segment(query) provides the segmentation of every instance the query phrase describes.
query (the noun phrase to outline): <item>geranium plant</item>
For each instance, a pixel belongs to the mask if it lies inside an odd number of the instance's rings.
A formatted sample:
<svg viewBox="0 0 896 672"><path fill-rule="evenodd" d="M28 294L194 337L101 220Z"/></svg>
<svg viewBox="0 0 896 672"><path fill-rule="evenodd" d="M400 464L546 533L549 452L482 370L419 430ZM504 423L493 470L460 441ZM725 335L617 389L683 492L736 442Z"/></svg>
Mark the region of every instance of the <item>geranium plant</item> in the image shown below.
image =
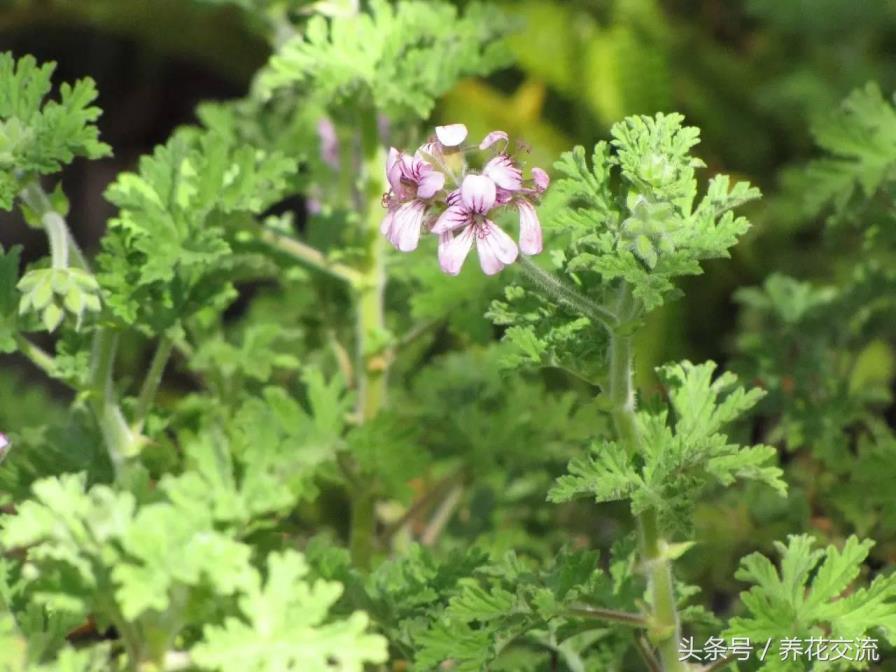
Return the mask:
<svg viewBox="0 0 896 672"><path fill-rule="evenodd" d="M66 401L0 429L0 670L94 671L569 670L881 670L896 641L896 579L889 558L873 555L874 537L892 533L893 435L879 409L889 392L855 377L863 355L884 337L889 301L874 298L896 275L869 255L840 287L818 287L779 275L735 295L753 321L740 332L733 373L710 361L643 364L637 347L658 309L682 294L681 281L728 254L750 228L745 206L761 197L752 185L706 169L697 149L701 133L676 112L625 117L589 150L577 145L548 165L535 165L524 137L499 129L475 135L464 118L437 126L429 120L437 99L463 78L485 75L510 63L503 36L514 24L491 5L375 0L363 8L321 2L292 13L275 2L237 2L267 36L273 53L242 100L200 105L196 119L107 186L104 197L116 208L94 256L76 242L59 173L70 161L106 157L92 81L53 82L54 66L23 54L0 54L0 206L45 234L50 255L24 264L20 246L0 251L0 351L27 358L34 370L67 388ZM889 209L896 150L896 109L869 87L816 127L819 144L832 154L793 174L814 212L833 212L831 230L846 227L858 199ZM724 501L776 522L811 478L814 473L833 491L839 524L827 534L777 522L780 541L747 551L728 584L734 598L720 606L699 591L691 557L713 563L713 541L699 535L698 512ZM867 249L894 243L885 226L865 227ZM813 367L833 367L816 382Z"/></svg>

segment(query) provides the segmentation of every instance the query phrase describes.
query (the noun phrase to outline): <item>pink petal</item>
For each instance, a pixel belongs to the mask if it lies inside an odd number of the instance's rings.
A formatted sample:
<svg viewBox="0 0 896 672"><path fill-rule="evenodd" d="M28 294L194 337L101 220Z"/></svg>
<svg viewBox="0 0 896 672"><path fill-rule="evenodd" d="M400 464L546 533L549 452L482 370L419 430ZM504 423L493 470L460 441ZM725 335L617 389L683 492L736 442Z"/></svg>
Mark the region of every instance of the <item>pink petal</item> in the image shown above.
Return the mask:
<svg viewBox="0 0 896 672"><path fill-rule="evenodd" d="M514 262L518 254L517 246L509 236L492 222L488 220L477 231L476 243L481 267L484 273L488 275L493 275L503 269L506 265Z"/></svg>
<svg viewBox="0 0 896 672"><path fill-rule="evenodd" d="M392 189L397 192L400 187L400 179L401 175L400 166L401 152L395 148L391 146L387 160L387 178Z"/></svg>
<svg viewBox="0 0 896 672"><path fill-rule="evenodd" d="M508 142L509 138L507 133L501 130L497 130L489 133L479 145L479 149L483 150L488 148L497 142L502 141Z"/></svg>
<svg viewBox="0 0 896 672"><path fill-rule="evenodd" d="M484 168L483 173L489 177L500 187L509 191L516 191L520 189L522 185L522 174L520 170L507 155L499 155L490 160Z"/></svg>
<svg viewBox="0 0 896 672"><path fill-rule="evenodd" d="M449 192L446 197L446 201L449 206L457 205L461 203L461 192L459 188L457 188Z"/></svg>
<svg viewBox="0 0 896 672"><path fill-rule="evenodd" d="M445 181L445 177L443 173L429 169L423 175L418 183L417 194L419 198L427 199L433 197L437 192L443 188Z"/></svg>
<svg viewBox="0 0 896 672"><path fill-rule="evenodd" d="M469 211L461 205L454 205L447 208L438 219L432 228L432 232L436 234L442 234L467 225L472 222Z"/></svg>
<svg viewBox="0 0 896 672"><path fill-rule="evenodd" d="M468 255L471 248L474 235L474 227L468 226L457 236L452 238L450 234L444 234L440 237L439 250L439 262L442 269L445 273L452 275L457 275L460 271L465 260Z"/></svg>
<svg viewBox="0 0 896 672"><path fill-rule="evenodd" d="M442 145L446 147L455 147L461 144L466 138L468 133L467 128L464 124L450 124L452 125L438 126L435 128L437 138Z"/></svg>
<svg viewBox="0 0 896 672"><path fill-rule="evenodd" d="M531 171L537 190L542 192L546 190L550 183L550 178L545 171L537 167L533 167Z"/></svg>
<svg viewBox="0 0 896 672"><path fill-rule="evenodd" d="M471 211L480 214L486 214L493 206L496 199L496 186L494 181L485 175L468 175L464 178L461 188L462 203Z"/></svg>
<svg viewBox="0 0 896 672"><path fill-rule="evenodd" d="M394 215L389 239L396 248L403 252L413 251L418 245L425 208L422 202L415 200L401 205Z"/></svg>
<svg viewBox="0 0 896 672"><path fill-rule="evenodd" d="M539 219L535 209L529 201L520 200L517 204L519 210L520 220L519 247L521 252L526 255L534 255L540 253L543 248L542 231Z"/></svg>

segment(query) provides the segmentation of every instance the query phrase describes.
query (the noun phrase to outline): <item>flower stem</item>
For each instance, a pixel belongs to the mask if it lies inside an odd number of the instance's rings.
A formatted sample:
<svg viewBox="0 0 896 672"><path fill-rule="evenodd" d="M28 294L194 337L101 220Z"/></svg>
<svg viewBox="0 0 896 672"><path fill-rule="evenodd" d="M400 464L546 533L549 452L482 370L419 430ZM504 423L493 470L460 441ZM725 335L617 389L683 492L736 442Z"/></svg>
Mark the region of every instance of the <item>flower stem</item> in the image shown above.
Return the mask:
<svg viewBox="0 0 896 672"><path fill-rule="evenodd" d="M143 426L148 415L162 379L163 373L171 354L174 343L173 339L166 334L162 334L156 348L137 400L134 417L132 424L132 429L135 434L142 432Z"/></svg>
<svg viewBox="0 0 896 672"><path fill-rule="evenodd" d="M90 364L89 390L91 407L102 434L117 480L121 480L126 474L128 460L136 455L139 447L118 403L113 380L114 361L117 348L117 335L110 328L98 327L94 333ZM49 197L43 189L38 180L34 178L20 193L21 201L39 217L47 232L50 243L53 268L67 268L70 260L85 271L90 272L89 264L76 243L62 215L56 211ZM44 370L53 364L51 356L38 349L23 338L17 341L23 353Z"/></svg>
<svg viewBox="0 0 896 672"><path fill-rule="evenodd" d="M16 344L19 352L27 358L36 366L49 376L53 378L56 365L55 358L37 345L28 340L25 336L17 333L15 337Z"/></svg>
<svg viewBox="0 0 896 672"><path fill-rule="evenodd" d="M384 349L386 328L383 298L387 280L385 271L383 242L378 230L382 213L379 206L383 183L381 167L385 161L377 135L374 117L362 124L362 145L364 153L363 178L358 200L366 204L362 221L366 222L367 253L363 269L354 272L360 274L360 280L353 283L355 307L357 388L358 392L356 414L361 423L369 422L378 415L386 401L386 380L389 361ZM353 564L359 569L366 570L370 568L374 547L376 518L375 513L376 500L374 479L361 474L359 479L363 487L352 490L349 548Z"/></svg>
<svg viewBox="0 0 896 672"><path fill-rule="evenodd" d="M95 332L93 342L90 373L91 405L101 431L117 480L123 480L127 470L127 461L136 455L136 442L133 434L125 419L118 402L113 380L114 362L117 349L117 335L110 328L100 328Z"/></svg>
<svg viewBox="0 0 896 672"><path fill-rule="evenodd" d="M260 239L282 252L322 272L326 273L351 285L357 285L362 281L363 275L357 270L348 266L328 260L325 255L315 248L291 237L283 235L270 229L261 229Z"/></svg>
<svg viewBox="0 0 896 672"><path fill-rule="evenodd" d="M599 324L609 331L613 330L619 322L617 315L611 311L595 303L564 282L553 274L543 269L525 255L520 255L518 259L520 267L530 280L545 294Z"/></svg>
<svg viewBox="0 0 896 672"><path fill-rule="evenodd" d="M638 521L642 562L647 575L652 605L648 637L657 647L663 672L679 672L687 669L678 658L677 648L680 637L680 625L677 610L670 562L662 552L662 546L656 511L649 508L638 516ZM618 441L632 456L641 453L643 449L635 413L636 403L632 380L633 357L631 335L617 328L610 332L609 370L607 393L611 406L611 414ZM634 300L627 285L622 287L617 313L623 320L636 310Z"/></svg>
<svg viewBox="0 0 896 672"><path fill-rule="evenodd" d="M607 621L643 628L649 626L648 622L642 614L625 612L609 609L586 606L570 608L566 613L571 617L580 618L584 618Z"/></svg>

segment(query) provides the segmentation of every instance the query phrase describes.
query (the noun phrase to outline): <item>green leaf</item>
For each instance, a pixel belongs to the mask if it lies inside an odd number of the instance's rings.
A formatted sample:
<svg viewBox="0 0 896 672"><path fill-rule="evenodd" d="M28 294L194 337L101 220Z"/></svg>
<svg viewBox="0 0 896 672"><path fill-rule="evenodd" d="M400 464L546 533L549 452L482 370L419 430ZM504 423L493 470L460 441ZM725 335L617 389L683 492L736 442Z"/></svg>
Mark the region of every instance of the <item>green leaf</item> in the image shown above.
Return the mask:
<svg viewBox="0 0 896 672"><path fill-rule="evenodd" d="M275 672L288 669L301 669L310 672L362 672L366 663L385 663L387 656L386 640L378 635L367 633L368 619L363 612L355 612L346 618L334 619L328 613L342 592L342 586L338 583L319 580L312 583L307 580L308 567L302 554L290 552L269 554L265 581L256 571L239 603L243 618L230 617L221 625L209 625L204 628L202 641L191 649L191 657L200 666L214 670L240 672L251 670Z"/></svg>
<svg viewBox="0 0 896 672"><path fill-rule="evenodd" d="M370 100L377 109L393 117L429 117L435 100L463 77L485 74L506 63L508 54L500 39L507 25L498 9L487 4L470 4L461 17L454 6L443 2L402 1L393 6L383 0L374 0L370 5L370 13L362 12L331 18L316 16L309 21L303 34L287 40L274 55L260 76L260 86L269 93L285 87L299 87L327 106Z"/></svg>
<svg viewBox="0 0 896 672"><path fill-rule="evenodd" d="M77 156L96 158L110 154L109 146L101 142L95 122L100 114L99 108L91 105L98 95L91 79L79 80L73 84L63 83L59 88L59 99L44 101L52 89L51 77L55 68L54 62L39 66L33 57L27 56L17 60L8 52L1 52L0 57L0 209L11 210L16 193L33 177L57 172Z"/></svg>
<svg viewBox="0 0 896 672"><path fill-rule="evenodd" d="M823 550L814 548L815 541L807 535L790 535L787 545L776 541L776 549L781 558L779 569L764 555L754 553L744 558L736 575L738 579L755 584L750 590L741 594L741 599L750 615L732 618L725 636L746 636L758 641L778 640L782 632L787 632L789 637L821 636L853 640L863 636L873 636L879 629L892 644L896 639L896 574L879 575L867 586L853 587L874 542L850 536L840 550L832 545ZM768 654L777 658L777 649Z"/></svg>

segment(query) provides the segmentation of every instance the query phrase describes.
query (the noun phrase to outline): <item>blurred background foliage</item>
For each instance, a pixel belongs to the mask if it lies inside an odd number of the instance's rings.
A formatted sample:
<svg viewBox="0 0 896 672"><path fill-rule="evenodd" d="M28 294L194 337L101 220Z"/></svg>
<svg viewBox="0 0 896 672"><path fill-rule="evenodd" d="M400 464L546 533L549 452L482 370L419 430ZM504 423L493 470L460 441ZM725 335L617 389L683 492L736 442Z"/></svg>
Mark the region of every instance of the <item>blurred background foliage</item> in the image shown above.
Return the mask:
<svg viewBox="0 0 896 672"><path fill-rule="evenodd" d="M510 42L516 64L488 78L463 81L441 101L432 121L467 123L474 138L500 127L532 144L532 165L548 166L572 144L591 145L624 115L676 110L703 132L699 155L708 163L707 175L722 171L757 184L766 196L746 211L756 226L730 259L708 264L706 275L684 283L684 297L653 314L638 349L641 372L670 359L713 360L738 369L771 392L766 413L787 416L774 437L788 444L792 494L784 501L760 492L733 493L697 513L698 535L711 552L696 554L686 580L710 586L709 598L724 605L737 588L731 572L741 554L806 525L828 533L840 516L882 540L877 556L896 561L892 497L880 507L887 525L876 529L846 492L839 515L816 498L843 474L813 481L826 448L869 453L862 476L849 482L855 496L893 474L874 465L894 465L892 441L843 441L870 403L885 419L893 414L894 332L883 323L872 336L829 327L852 304L848 297L831 298L868 251L861 227L843 227L825 236L826 214L808 206L811 184L794 177L818 152L811 128L854 90L874 81L886 96L896 88L896 3L886 0L525 0L500 3L516 26ZM181 125L194 122L198 102L242 97L271 52L259 7L301 14L310 3L207 0L0 0L0 48L57 62L59 82L89 75L98 82L102 138L114 148L114 158L72 164L63 175L75 236L93 253L113 208L101 195L111 180ZM487 346L497 336L481 315L501 284L461 276L460 287L486 288L479 301L449 317L453 331L486 348L441 358L398 395L409 416L443 385L467 403L460 416L426 418L434 446L441 436L473 436L473 446L513 444L539 430L549 445L554 427L538 427L537 417L519 417L512 409L540 403L540 393L523 383L498 391L500 374ZM515 532L492 540L498 549L526 542L508 518L528 519L529 530L551 535L542 498L551 476L529 473L496 505L486 477L455 525L466 530L458 539L504 528ZM209 361L233 360L234 379L220 385L241 385L240 370L251 371L260 351L276 346L282 332L237 330L172 373L167 394L181 395ZM64 413L52 400L61 388L38 393L28 364L4 358L0 387L0 426L27 425ZM292 287L298 341L323 332L319 323L340 317L302 313L315 299L297 284ZM24 226L0 227L1 245L24 243L30 259L45 253L42 236ZM781 369L792 366L796 376L824 367L836 389L820 391L804 376L802 406L787 406L801 388ZM510 456L478 452L484 474L496 466L525 474L525 451ZM396 364L401 376L439 351L439 340L423 342L408 364ZM268 309L262 295L251 310L271 323L290 318L280 302ZM587 407L548 414L566 421L565 437L575 436ZM412 316L426 320L428 294L412 298ZM571 508L563 510L564 523L594 533ZM617 511L608 506L603 541L613 539ZM141 367L142 347L135 343L124 355L134 369ZM511 438L486 435L516 422ZM549 372L543 376L548 387L568 385ZM809 460L794 453L808 443L814 452ZM294 369L287 353L273 369ZM562 465L567 453L538 457ZM752 431L762 437L767 429L761 416ZM639 385L655 391L656 381L645 377ZM483 510L493 517L489 526L477 518ZM451 296L438 296L434 305L448 304ZM829 422L825 428L811 427L821 417ZM396 274L423 272L399 266ZM857 401L856 390L875 393ZM831 447L814 441L824 435Z"/></svg>

